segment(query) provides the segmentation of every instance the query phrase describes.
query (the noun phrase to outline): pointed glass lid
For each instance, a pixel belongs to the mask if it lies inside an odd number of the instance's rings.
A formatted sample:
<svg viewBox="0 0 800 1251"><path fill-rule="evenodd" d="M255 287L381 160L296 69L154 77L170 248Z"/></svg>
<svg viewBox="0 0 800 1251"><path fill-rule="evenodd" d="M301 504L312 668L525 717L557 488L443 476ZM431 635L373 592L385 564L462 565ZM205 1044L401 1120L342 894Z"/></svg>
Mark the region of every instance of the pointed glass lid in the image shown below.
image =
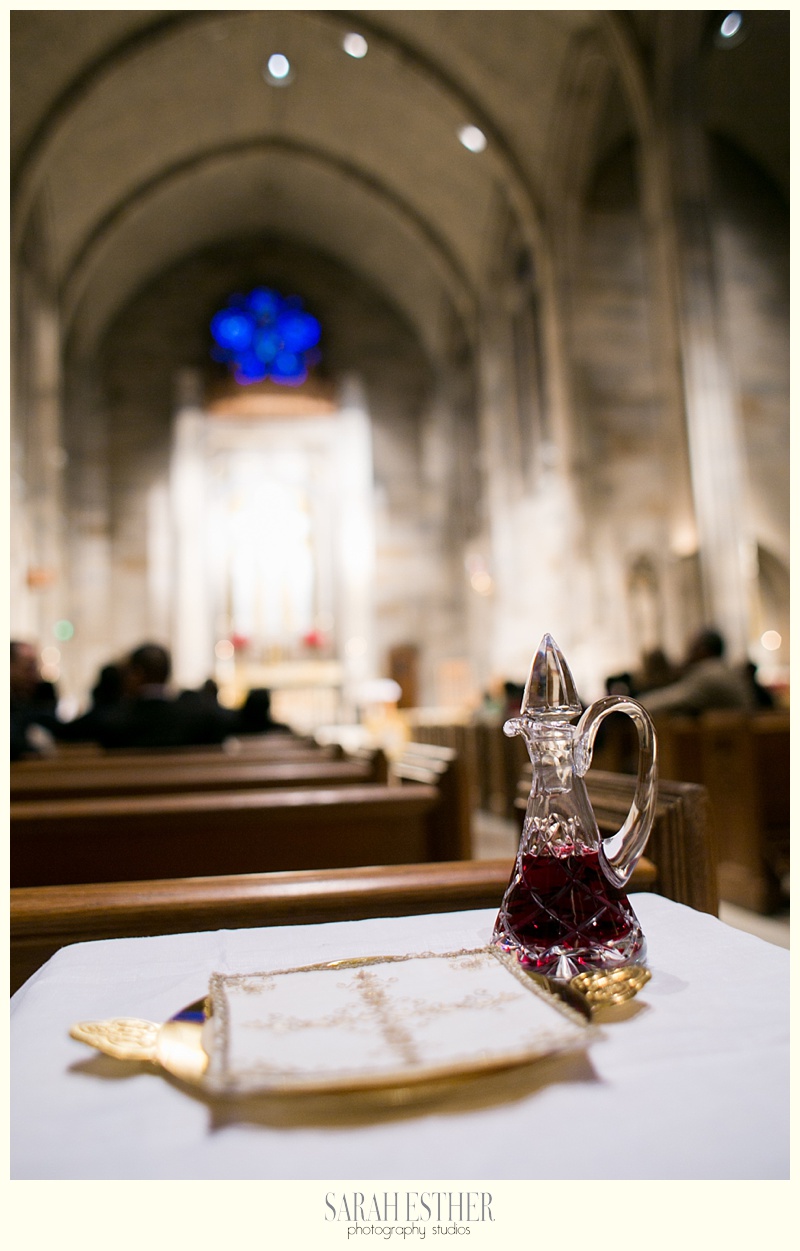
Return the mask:
<svg viewBox="0 0 800 1251"><path fill-rule="evenodd" d="M567 718L582 713L582 708L569 667L560 649L550 634L545 634L533 659L521 704L520 713L538 719L548 715Z"/></svg>

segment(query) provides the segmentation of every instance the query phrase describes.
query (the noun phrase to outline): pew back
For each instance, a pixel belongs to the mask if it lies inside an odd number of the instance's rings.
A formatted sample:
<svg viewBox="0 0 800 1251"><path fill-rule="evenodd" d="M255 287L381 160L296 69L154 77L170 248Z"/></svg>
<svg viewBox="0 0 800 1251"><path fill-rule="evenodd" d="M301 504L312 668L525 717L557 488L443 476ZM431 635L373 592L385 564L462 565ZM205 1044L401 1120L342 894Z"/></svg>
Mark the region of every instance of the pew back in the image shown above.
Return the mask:
<svg viewBox="0 0 800 1251"><path fill-rule="evenodd" d="M502 858L490 860L398 865L169 880L122 882L76 886L48 886L11 889L11 993L62 946L75 942L216 929L311 923L498 907L514 861ZM652 868L640 861L634 888L640 888L652 882Z"/></svg>
<svg viewBox="0 0 800 1251"><path fill-rule="evenodd" d="M165 759L160 756L119 764L112 757L80 765L48 765L21 773L11 770L11 801L69 798L86 798L207 791L349 785L364 782L387 781L386 763L382 753L373 753L372 758L332 760L327 758L271 761L189 757L185 759Z"/></svg>
<svg viewBox="0 0 800 1251"><path fill-rule="evenodd" d="M264 762L344 759L345 753L339 744L319 745L312 739L280 734L268 734L249 738L231 738L218 745L112 749L105 749L92 742L80 743L58 742L51 754L23 759L12 763L12 775L35 775L53 768L98 767L104 764L141 769L143 764L160 760L186 764L209 765L230 760Z"/></svg>
<svg viewBox="0 0 800 1251"><path fill-rule="evenodd" d="M789 869L790 726L788 712L745 713L726 710L705 713L699 718L661 717L657 719L662 778L700 782L708 790L711 827L719 864L719 889L722 898L740 906L761 912L771 912L781 903L781 878Z"/></svg>
<svg viewBox="0 0 800 1251"><path fill-rule="evenodd" d="M658 893L699 910L718 916L719 906L716 848L710 832L708 796L704 787L690 783L660 781L658 791L656 815L647 848L647 857L655 863ZM585 779L589 796L601 834L606 837L620 828L630 808L637 780L631 775L611 773L591 768ZM519 780L516 813L521 831L531 784L530 765Z"/></svg>
<svg viewBox="0 0 800 1251"><path fill-rule="evenodd" d="M412 742L407 744L401 758L393 763L392 774L396 780L437 786L442 800L440 837L444 845L450 848L450 856L465 860L472 856L472 806L467 772L463 756L457 748L439 744Z"/></svg>
<svg viewBox="0 0 800 1251"><path fill-rule="evenodd" d="M458 858L459 851L451 849L449 822L442 823L442 798L436 787L408 782L402 785L365 784L322 789L262 790L112 798L27 801L11 805L11 885L16 886L131 880L311 868L327 868L379 863L391 864Z"/></svg>

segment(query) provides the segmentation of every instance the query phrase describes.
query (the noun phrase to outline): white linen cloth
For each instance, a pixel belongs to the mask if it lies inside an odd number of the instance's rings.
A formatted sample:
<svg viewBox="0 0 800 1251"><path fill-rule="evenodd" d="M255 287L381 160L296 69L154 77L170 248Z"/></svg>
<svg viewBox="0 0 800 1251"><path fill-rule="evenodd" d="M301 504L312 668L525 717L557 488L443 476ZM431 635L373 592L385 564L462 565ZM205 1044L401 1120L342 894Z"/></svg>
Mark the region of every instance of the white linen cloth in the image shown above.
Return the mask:
<svg viewBox="0 0 800 1251"><path fill-rule="evenodd" d="M410 953L401 957L381 957L258 974L213 974L209 995L213 1010L203 1029L203 1046L210 1058L204 1084L222 1093L286 1093L321 1089L408 1085L414 1078L433 1080L481 1067L488 1069L586 1047L595 1035L587 1033L586 1022L522 973L518 964L492 945L486 948L444 953Z"/></svg>
<svg viewBox="0 0 800 1251"><path fill-rule="evenodd" d="M647 938L652 979L627 1009L627 1018L601 1023L601 1034L585 1052L479 1081L427 1102L393 1110L379 1105L348 1114L347 1105L304 1110L290 1095L259 1116L228 1112L147 1065L129 1065L100 1055L68 1036L76 1021L128 1016L161 1022L205 993L212 972L246 973L352 957L479 947L489 942L495 910L85 943L62 949L15 994L11 1002L11 1177L17 1179L431 1179L764 1179L789 1177L789 953L658 895L631 897Z"/></svg>

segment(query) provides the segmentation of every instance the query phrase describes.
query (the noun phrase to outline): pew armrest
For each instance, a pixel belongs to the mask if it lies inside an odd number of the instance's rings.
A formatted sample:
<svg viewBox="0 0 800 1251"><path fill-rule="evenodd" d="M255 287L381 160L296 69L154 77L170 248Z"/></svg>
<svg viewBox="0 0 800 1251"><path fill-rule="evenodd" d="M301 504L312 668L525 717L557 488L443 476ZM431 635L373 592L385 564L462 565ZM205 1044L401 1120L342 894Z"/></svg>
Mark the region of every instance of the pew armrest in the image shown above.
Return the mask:
<svg viewBox="0 0 800 1251"><path fill-rule="evenodd" d="M498 907L512 870L513 857L494 859L255 874L63 886L21 887L10 891L11 993L61 947L76 942L218 929L316 923ZM638 866L630 889L646 889L655 882L655 868L644 858Z"/></svg>

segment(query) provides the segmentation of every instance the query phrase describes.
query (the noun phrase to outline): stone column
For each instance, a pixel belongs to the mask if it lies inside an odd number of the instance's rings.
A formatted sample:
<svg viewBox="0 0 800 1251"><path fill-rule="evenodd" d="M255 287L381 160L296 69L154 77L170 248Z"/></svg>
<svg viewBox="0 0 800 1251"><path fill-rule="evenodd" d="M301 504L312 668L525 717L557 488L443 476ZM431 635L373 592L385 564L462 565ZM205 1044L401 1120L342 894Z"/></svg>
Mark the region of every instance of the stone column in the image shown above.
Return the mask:
<svg viewBox="0 0 800 1251"><path fill-rule="evenodd" d="M343 381L340 399L341 407L337 423L336 469L338 522L336 551L337 575L337 632L342 663L345 696L348 700L359 683L377 676L374 617L373 587L375 567L375 531L373 511L373 463L370 421L363 389L358 378L350 377Z"/></svg>
<svg viewBox="0 0 800 1251"><path fill-rule="evenodd" d="M199 383L190 370L179 374L170 471L170 498L173 533L173 587L171 643L174 683L183 687L197 687L210 675L214 666L212 609L209 600L207 561L206 417L202 407Z"/></svg>
<svg viewBox="0 0 800 1251"><path fill-rule="evenodd" d="M74 663L69 676L83 705L101 666L111 661L115 651L115 641L111 636L112 568L110 517L109 462L107 417L93 381L89 362L72 362L65 388L65 441L68 457L66 472L69 514L68 543L70 589L75 619Z"/></svg>
<svg viewBox="0 0 800 1251"><path fill-rule="evenodd" d="M485 492L491 539L491 569L496 586L493 600L491 664L493 675L523 680L543 633L551 632L568 655L576 677L583 685L595 651L585 552L581 543L583 523L574 470L574 456L563 367L562 327L551 274L544 273L538 283L541 311L542 345L528 344L532 360L546 359L547 376L536 380L543 399L542 427L532 473L526 473L522 461L517 370L513 353L513 313L517 302L512 271L501 277L495 274L482 308L480 353L482 393L481 426Z"/></svg>
<svg viewBox="0 0 800 1251"><path fill-rule="evenodd" d="M456 325L450 326L437 368L436 387L421 427L421 469L424 492L420 518L425 536L425 554L433 566L430 611L425 622L423 689L436 691L436 676L444 662L460 661L473 678L488 671L484 651L489 638L486 629L472 629L471 611L479 598L469 584L469 571L465 563L481 532L481 517L476 506L479 480L475 464L477 445L475 423L473 365L470 348Z"/></svg>
<svg viewBox="0 0 800 1251"><path fill-rule="evenodd" d="M700 559L705 617L724 633L732 660L745 656L749 634L749 607L756 564L745 492L744 451L737 400L728 367L720 327L719 293L715 268L709 188L708 152L697 96L701 23L707 14L681 11L662 13L659 27L657 95L658 119L664 135L665 174L669 182L676 243L676 287L683 386Z"/></svg>
<svg viewBox="0 0 800 1251"><path fill-rule="evenodd" d="M67 610L67 590L64 573L63 534L63 474L65 456L61 441L59 328L55 310L38 300L30 318L29 331L32 348L30 364L30 386L25 435L25 475L29 547L28 554L28 585L37 593L31 624L41 643L53 643L53 625Z"/></svg>
<svg viewBox="0 0 800 1251"><path fill-rule="evenodd" d="M495 271L491 288L482 301L478 349L480 405L479 423L484 501L483 511L488 538L485 569L477 563L470 571L473 588L476 578L490 577L493 585L477 598L471 597L471 615L475 627L487 635L482 651L488 677L495 675L511 676L520 663L514 654L520 649L518 599L521 568L521 536L518 531L518 508L523 489L515 390L512 322L503 294L503 277ZM478 547L470 554L476 559L480 553Z"/></svg>

